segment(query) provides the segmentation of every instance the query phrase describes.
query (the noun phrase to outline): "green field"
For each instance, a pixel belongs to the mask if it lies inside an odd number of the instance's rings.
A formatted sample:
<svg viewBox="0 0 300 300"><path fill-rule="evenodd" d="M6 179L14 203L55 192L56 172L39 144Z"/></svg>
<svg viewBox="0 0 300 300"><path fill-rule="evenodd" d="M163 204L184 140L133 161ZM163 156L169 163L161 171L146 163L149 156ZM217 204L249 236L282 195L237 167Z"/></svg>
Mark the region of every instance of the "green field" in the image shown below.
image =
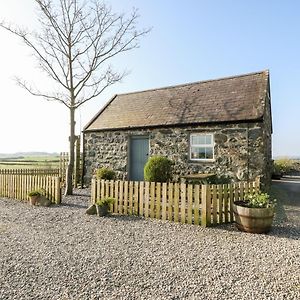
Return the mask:
<svg viewBox="0 0 300 300"><path fill-rule="evenodd" d="M0 158L0 169L38 169L36 168L43 169L48 169L59 168L59 162L60 158L59 156L47 155L49 156L44 155L46 156L27 156L11 157Z"/></svg>

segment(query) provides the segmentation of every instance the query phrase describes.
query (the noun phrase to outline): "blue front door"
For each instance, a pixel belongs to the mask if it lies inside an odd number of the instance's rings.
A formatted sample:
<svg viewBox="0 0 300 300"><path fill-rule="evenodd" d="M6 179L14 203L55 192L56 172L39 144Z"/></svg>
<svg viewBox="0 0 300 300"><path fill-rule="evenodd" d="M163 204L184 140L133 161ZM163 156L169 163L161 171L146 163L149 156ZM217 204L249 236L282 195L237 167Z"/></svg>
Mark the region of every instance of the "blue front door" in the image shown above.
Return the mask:
<svg viewBox="0 0 300 300"><path fill-rule="evenodd" d="M143 181L144 179L144 167L148 159L149 151L149 138L144 136L134 136L130 138L130 146L129 150L130 150L129 160L130 164L129 175L129 179L133 181Z"/></svg>

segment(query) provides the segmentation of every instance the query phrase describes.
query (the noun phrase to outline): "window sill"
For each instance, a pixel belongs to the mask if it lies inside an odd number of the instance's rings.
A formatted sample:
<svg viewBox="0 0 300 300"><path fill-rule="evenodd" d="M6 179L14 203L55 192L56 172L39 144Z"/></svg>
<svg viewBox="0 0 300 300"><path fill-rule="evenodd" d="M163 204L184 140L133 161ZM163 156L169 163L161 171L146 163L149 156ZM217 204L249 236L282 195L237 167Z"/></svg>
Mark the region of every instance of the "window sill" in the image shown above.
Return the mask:
<svg viewBox="0 0 300 300"><path fill-rule="evenodd" d="M189 161L187 162L192 163L213 163L217 160L215 159L189 159Z"/></svg>

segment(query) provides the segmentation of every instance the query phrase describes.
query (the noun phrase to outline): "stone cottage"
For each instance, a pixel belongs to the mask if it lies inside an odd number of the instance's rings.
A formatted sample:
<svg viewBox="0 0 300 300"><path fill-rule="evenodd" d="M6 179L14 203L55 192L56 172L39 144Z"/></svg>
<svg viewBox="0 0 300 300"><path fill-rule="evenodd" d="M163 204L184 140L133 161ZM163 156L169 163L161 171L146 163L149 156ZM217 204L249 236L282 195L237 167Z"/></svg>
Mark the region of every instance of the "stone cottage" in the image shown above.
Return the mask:
<svg viewBox="0 0 300 300"><path fill-rule="evenodd" d="M111 168L117 172L119 179L128 180L143 180L143 168L149 156L157 155L169 157L174 163L174 180L188 174L205 173L214 173L220 176L226 176L235 181L246 180L251 180L260 175L265 183L270 182L271 158L271 140L272 128L269 75L268 71L254 73L218 79L116 95L105 105L85 127L83 131L84 147L84 171L85 181L89 182L94 170L102 166Z"/></svg>

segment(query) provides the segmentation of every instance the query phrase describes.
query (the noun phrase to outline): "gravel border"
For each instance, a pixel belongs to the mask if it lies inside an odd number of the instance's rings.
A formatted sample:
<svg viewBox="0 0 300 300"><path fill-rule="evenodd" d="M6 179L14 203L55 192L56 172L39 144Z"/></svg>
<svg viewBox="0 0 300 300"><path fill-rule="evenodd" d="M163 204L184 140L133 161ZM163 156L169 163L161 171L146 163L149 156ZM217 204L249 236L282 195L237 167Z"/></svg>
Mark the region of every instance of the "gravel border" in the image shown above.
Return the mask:
<svg viewBox="0 0 300 300"><path fill-rule="evenodd" d="M25 203L9 199L0 199L0 299L51 299L59 300L116 299L254 299L300 299L300 229L292 224L277 222L268 235L257 235L238 232L231 224L211 228L167 222L136 217L116 216L101 218L84 214L89 201L88 190L78 190L75 196L64 197L62 206L42 207L32 207Z"/></svg>

